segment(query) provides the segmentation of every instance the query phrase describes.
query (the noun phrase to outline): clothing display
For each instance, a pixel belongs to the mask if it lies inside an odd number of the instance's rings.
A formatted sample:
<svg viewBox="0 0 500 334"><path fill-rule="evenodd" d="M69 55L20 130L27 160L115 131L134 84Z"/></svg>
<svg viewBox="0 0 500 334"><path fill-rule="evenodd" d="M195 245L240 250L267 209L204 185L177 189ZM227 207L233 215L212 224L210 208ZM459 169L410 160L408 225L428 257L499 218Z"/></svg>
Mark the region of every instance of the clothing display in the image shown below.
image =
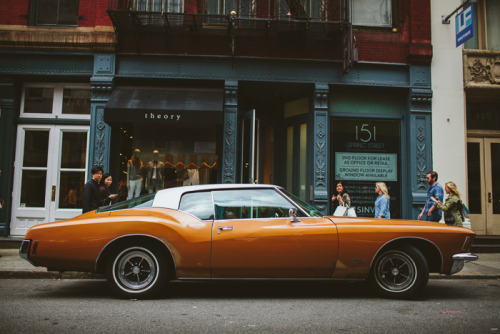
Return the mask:
<svg viewBox="0 0 500 334"><path fill-rule="evenodd" d="M128 195L127 199L131 199L134 198L139 197L141 192L142 186L142 178L134 180L130 180L129 183Z"/></svg>
<svg viewBox="0 0 500 334"><path fill-rule="evenodd" d="M189 185L198 185L200 184L199 179L199 173L198 169L187 169L187 178L183 183L184 186Z"/></svg>
<svg viewBox="0 0 500 334"><path fill-rule="evenodd" d="M133 153L132 157L127 163L127 177L128 195L127 199L131 199L137 197L139 197L142 189L142 183L143 179L142 175L143 171L143 164L140 159L140 155L141 151L139 149L135 149Z"/></svg>
<svg viewBox="0 0 500 334"><path fill-rule="evenodd" d="M164 188L163 187L164 181L164 163L159 161L149 161L147 165L147 169L146 188L150 194Z"/></svg>

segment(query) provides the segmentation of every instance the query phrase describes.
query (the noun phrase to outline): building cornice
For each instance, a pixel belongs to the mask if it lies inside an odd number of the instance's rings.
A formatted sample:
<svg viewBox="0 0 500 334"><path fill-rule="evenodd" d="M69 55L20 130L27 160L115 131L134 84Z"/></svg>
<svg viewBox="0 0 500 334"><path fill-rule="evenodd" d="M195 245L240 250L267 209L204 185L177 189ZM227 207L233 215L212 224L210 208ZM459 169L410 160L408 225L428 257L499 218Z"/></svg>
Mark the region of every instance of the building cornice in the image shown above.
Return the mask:
<svg viewBox="0 0 500 334"><path fill-rule="evenodd" d="M109 26L85 27L46 27L32 26L10 25L0 25L0 48L16 50L68 51L89 52L114 52L116 44L116 36L113 27Z"/></svg>

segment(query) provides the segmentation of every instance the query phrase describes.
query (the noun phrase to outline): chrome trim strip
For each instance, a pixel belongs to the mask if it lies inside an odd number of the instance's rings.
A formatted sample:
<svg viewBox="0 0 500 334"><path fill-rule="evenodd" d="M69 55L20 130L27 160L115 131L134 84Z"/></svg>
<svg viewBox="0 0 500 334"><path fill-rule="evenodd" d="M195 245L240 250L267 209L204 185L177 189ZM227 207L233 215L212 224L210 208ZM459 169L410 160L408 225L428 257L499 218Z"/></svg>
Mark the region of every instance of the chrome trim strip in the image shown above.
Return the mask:
<svg viewBox="0 0 500 334"><path fill-rule="evenodd" d="M452 257L454 261L465 261L467 262L472 261L476 261L478 258L478 256L471 253L457 253L459 254L454 254Z"/></svg>
<svg viewBox="0 0 500 334"><path fill-rule="evenodd" d="M31 249L31 241L30 239L27 239L23 240L20 247L19 252L20 257L24 259L34 266L36 266L36 265L29 257L29 253Z"/></svg>

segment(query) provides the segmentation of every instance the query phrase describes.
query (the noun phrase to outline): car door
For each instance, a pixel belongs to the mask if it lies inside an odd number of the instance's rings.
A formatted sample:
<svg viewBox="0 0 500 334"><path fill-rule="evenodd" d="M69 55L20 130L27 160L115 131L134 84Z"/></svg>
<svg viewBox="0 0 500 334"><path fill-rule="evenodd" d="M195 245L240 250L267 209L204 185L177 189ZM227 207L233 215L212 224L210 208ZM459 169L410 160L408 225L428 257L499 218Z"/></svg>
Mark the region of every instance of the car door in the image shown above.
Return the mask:
<svg viewBox="0 0 500 334"><path fill-rule="evenodd" d="M212 277L217 278L289 278L306 277L322 278L331 277L337 257L338 247L338 240L336 226L329 219L318 217L299 217L297 221L293 221L289 214L289 208L296 207L280 193L273 189L251 189L214 191L213 196L215 211L215 220L213 225L212 256Z"/></svg>

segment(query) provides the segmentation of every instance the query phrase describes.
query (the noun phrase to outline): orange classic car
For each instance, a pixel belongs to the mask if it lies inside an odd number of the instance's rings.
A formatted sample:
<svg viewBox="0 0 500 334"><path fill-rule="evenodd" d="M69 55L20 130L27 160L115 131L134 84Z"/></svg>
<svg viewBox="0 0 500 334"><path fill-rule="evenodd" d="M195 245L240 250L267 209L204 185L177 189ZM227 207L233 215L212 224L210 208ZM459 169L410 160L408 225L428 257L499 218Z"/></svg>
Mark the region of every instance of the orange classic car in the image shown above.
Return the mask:
<svg viewBox="0 0 500 334"><path fill-rule="evenodd" d="M283 279L287 278L370 280L374 289L384 296L394 298L410 298L426 286L430 272L450 275L462 270L465 261L477 260L477 256L469 252L475 233L467 228L447 226L443 224L405 220L387 220L370 218L326 217L311 206L276 185L229 185L223 184L172 188L86 213L69 220L38 225L29 229L20 249L20 255L34 265L46 267L51 271L79 271L105 274L112 290L121 296L129 298L149 298L159 296L171 280L206 279Z"/></svg>

